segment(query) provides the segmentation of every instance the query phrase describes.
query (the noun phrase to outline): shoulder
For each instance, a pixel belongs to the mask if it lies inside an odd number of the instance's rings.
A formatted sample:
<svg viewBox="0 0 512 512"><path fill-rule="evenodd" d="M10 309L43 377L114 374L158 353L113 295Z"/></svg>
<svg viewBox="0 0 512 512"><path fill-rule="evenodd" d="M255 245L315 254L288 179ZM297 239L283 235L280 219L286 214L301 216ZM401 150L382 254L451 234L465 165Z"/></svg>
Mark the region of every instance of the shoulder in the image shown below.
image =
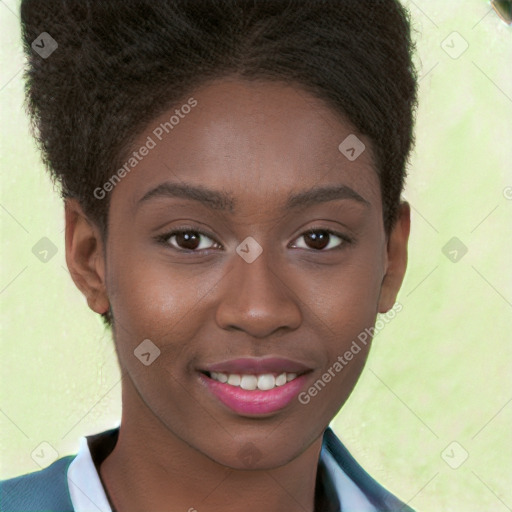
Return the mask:
<svg viewBox="0 0 512 512"><path fill-rule="evenodd" d="M32 512L44 510L54 512L73 512L73 507L69 493L67 479L67 470L76 455L70 455L59 459L49 466L41 470L16 477L0 481L0 512Z"/></svg>
<svg viewBox="0 0 512 512"><path fill-rule="evenodd" d="M358 463L334 433L331 428L327 428L324 434L323 443L323 449L328 452L335 464L341 471L333 471L335 478L344 479L348 477L373 507L369 507L368 510L375 510L381 512L414 512L412 509L388 491L370 476Z"/></svg>

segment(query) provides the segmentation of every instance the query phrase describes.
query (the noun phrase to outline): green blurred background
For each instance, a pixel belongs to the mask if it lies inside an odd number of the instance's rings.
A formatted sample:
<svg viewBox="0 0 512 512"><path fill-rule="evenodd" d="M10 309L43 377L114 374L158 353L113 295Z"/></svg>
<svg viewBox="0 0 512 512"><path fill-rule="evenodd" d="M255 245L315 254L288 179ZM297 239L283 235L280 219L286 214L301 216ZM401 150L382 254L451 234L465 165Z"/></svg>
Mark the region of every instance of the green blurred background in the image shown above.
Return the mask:
<svg viewBox="0 0 512 512"><path fill-rule="evenodd" d="M409 269L398 300L404 308L376 337L367 367L355 391L332 425L356 458L374 478L417 510L470 511L512 511L512 345L511 341L512 299L512 169L512 27L504 24L485 0L404 0L413 17L420 81L420 104L417 115L416 147L412 155L408 183L404 196L413 205ZM19 35L18 0L0 1L1 72L0 81L2 182L0 212L2 236L0 288L2 319L0 422L0 479L40 469L34 451L47 453L42 465L77 451L79 438L117 425L120 419L120 375L111 337L71 281L64 259L63 206L43 168L23 108L22 70L24 61ZM45 236L56 246L57 254L42 263L31 250Z"/></svg>

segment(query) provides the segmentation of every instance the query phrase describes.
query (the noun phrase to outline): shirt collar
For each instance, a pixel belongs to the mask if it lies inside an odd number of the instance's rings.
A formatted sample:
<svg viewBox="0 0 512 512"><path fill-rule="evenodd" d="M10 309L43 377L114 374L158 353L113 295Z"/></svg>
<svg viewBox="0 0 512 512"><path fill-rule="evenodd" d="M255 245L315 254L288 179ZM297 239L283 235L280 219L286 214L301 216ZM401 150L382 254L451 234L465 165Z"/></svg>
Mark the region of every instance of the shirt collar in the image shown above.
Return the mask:
<svg viewBox="0 0 512 512"><path fill-rule="evenodd" d="M70 497L75 512L89 512L93 510L101 512L112 512L110 505L102 484L91 455L86 437L81 437L78 454L71 463L67 472L67 478Z"/></svg>
<svg viewBox="0 0 512 512"><path fill-rule="evenodd" d="M95 466L89 444L102 451L101 442L107 440L107 453L103 453L100 457L105 458L113 447L117 438L119 427L95 435L81 438L78 453L68 468L67 477L69 491L74 510L74 512L89 512L93 510L100 512L113 512ZM363 512L376 512L376 509L357 485L350 479L337 462L323 442L320 457L317 475L317 486L315 494L315 509L324 512L338 512L356 510Z"/></svg>

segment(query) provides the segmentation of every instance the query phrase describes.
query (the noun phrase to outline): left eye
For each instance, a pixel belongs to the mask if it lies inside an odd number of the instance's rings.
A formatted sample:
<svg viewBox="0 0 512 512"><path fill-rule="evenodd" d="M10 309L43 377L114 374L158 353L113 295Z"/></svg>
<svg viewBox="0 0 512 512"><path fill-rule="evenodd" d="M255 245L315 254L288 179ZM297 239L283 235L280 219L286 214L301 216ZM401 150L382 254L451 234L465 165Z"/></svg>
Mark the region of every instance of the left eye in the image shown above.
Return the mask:
<svg viewBox="0 0 512 512"><path fill-rule="evenodd" d="M313 249L319 251L324 251L334 249L336 249L349 242L347 238L341 235L336 234L329 230L321 229L312 229L302 234L297 240L304 240L303 245L297 244L293 246L295 247L309 249ZM336 243L332 240L333 237L341 241Z"/></svg>

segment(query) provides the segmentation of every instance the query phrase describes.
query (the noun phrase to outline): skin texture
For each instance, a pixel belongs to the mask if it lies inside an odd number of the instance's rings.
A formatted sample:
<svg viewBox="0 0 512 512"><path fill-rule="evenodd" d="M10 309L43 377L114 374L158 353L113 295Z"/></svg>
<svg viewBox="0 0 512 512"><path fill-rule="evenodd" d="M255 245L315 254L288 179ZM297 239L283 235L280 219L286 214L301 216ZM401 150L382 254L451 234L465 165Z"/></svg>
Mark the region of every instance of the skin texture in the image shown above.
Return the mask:
<svg viewBox="0 0 512 512"><path fill-rule="evenodd" d="M112 454L102 464L100 474L117 511L184 510L313 511L316 470L323 432L352 391L367 359L369 344L305 406L296 400L276 413L257 418L235 414L200 384L198 368L231 358L274 356L295 359L312 367L305 390L318 380L364 329L373 326L378 312L386 312L393 306L405 272L410 208L403 202L399 219L388 238L384 230L379 179L373 166L370 141L359 135L367 149L352 163L337 148L354 129L326 105L297 86L270 82L249 82L230 77L203 86L192 93L198 103L111 192L108 240L103 242L97 227L87 219L75 199L66 202L66 248L68 268L92 310L101 314L111 307L114 318L114 337L123 376L122 385L123 410L119 440ZM235 203L232 211L223 211L190 199L157 196L138 203L148 191L165 182L186 183L228 193ZM345 198L284 210L288 195L327 185L346 185L359 194L367 203ZM196 245L202 253L185 252L195 245L174 239L156 241L156 237L184 225L205 233ZM162 352L150 366L144 366L132 352L145 339L150 339ZM250 235L264 250L250 265L236 253L236 247ZM312 227L341 233L352 241L346 242L333 233L322 246L303 233ZM141 132L133 147L139 148L155 128L174 113L175 105ZM240 453L245 449L259 454L250 469Z"/></svg>

